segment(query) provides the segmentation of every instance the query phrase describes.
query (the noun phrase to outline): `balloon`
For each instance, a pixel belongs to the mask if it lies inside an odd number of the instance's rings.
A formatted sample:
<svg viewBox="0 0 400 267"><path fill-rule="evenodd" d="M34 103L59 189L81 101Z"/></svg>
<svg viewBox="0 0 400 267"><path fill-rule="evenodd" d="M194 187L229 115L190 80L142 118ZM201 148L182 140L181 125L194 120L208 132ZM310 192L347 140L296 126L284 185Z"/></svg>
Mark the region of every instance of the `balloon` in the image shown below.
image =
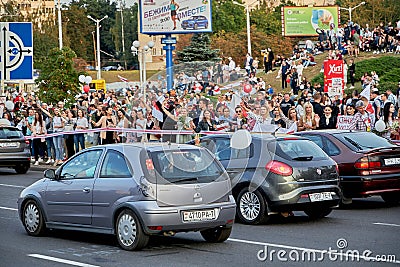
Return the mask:
<svg viewBox="0 0 400 267"><path fill-rule="evenodd" d="M245 84L243 89L245 93L250 93L252 90L252 86L250 84L246 84L246 86Z"/></svg>
<svg viewBox="0 0 400 267"><path fill-rule="evenodd" d="M383 132L385 130L386 126L384 121L380 119L381 120L378 120L375 124L375 129L379 132Z"/></svg>
<svg viewBox="0 0 400 267"><path fill-rule="evenodd" d="M235 149L242 149L246 148L250 145L252 141L252 137L250 133L247 130L241 129L237 131L231 136L230 145L231 147Z"/></svg>
<svg viewBox="0 0 400 267"><path fill-rule="evenodd" d="M84 83L85 81L85 75L79 75L79 79L78 77L80 83Z"/></svg>
<svg viewBox="0 0 400 267"><path fill-rule="evenodd" d="M9 100L10 101L6 101L5 106L6 107L8 111L12 111L14 108L14 103L13 102Z"/></svg>
<svg viewBox="0 0 400 267"><path fill-rule="evenodd" d="M87 76L84 78L84 82L87 84L91 83L92 79L92 77L91 76Z"/></svg>
<svg viewBox="0 0 400 267"><path fill-rule="evenodd" d="M89 85L84 85L83 89L85 93L88 93L90 89Z"/></svg>

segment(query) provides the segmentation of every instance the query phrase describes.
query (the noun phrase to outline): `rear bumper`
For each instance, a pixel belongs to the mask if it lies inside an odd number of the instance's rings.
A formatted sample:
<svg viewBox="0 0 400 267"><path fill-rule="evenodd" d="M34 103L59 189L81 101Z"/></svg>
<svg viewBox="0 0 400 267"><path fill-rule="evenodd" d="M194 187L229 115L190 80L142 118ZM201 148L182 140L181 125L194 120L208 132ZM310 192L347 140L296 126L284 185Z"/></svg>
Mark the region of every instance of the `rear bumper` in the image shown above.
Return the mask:
<svg viewBox="0 0 400 267"><path fill-rule="evenodd" d="M28 153L23 152L25 153L17 153L13 154L9 153L3 153L5 154L0 153L0 167L14 167L22 165L30 165L30 155L29 151Z"/></svg>
<svg viewBox="0 0 400 267"><path fill-rule="evenodd" d="M146 206L140 207L135 207L143 223L144 231L148 234L159 234L160 232L171 231L177 232L200 231L200 230L223 226L231 227L234 221L236 209L236 204L232 195L229 198L229 202L226 202L196 206L163 207L159 207L155 201L147 201L141 204L137 203L140 205L144 204ZM204 210L206 209L218 209L218 217L214 220L195 222L183 222L183 218L182 211L200 210ZM162 226L162 230L152 230L148 228L150 226Z"/></svg>
<svg viewBox="0 0 400 267"><path fill-rule="evenodd" d="M271 212L299 210L302 211L314 206L334 207L338 205L341 198L341 192L340 188L336 185L328 186L324 185L322 186L314 186L297 188L289 193L278 196L276 200L270 202L270 210ZM318 201L312 202L309 195L309 194L316 193L321 193L324 192L330 192L333 199L329 200Z"/></svg>
<svg viewBox="0 0 400 267"><path fill-rule="evenodd" d="M383 193L400 191L400 174L392 174L388 175L384 175L362 176L346 176L340 177L340 185L343 191L343 195L348 198L357 197L366 197L372 195L379 195Z"/></svg>

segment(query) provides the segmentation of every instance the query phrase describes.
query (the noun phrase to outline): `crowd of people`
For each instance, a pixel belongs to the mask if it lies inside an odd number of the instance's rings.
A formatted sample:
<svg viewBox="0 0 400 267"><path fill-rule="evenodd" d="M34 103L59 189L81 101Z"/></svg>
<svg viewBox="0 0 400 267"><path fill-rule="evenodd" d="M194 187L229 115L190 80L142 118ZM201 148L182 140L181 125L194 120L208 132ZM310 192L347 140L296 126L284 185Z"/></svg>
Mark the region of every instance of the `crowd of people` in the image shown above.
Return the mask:
<svg viewBox="0 0 400 267"><path fill-rule="evenodd" d="M229 81L237 68L232 59L216 68L211 68L217 74L210 76L210 69L198 71L209 78L201 81L201 87L189 86L184 82L184 87L178 82L189 78L184 72L177 73L174 89L169 91L155 86L146 88L145 97L138 87L127 89L121 97L111 90L106 92L100 91L80 94L72 106L66 108L63 100L56 103L44 103L33 93L16 92L8 95L8 99L14 102L13 110L8 110L4 103L0 103L0 115L14 126L20 128L31 141L32 160L35 166L43 163L57 165L89 145L154 141L166 141L184 143L206 132L221 131L233 132L242 129L254 132L262 132L271 129L285 129L290 132L338 128L338 116L346 116L352 120L345 128L362 131L372 131L376 122L380 119L384 121L386 129L378 134L390 139L400 139L398 113L400 98L400 81L397 89L380 92L378 88L379 78L375 73L365 74L361 80L362 88L369 88L370 95L356 90L350 95L329 97L320 84L311 84L302 74L302 69L314 65L313 56L322 50L312 47L313 43L307 42L304 50L294 46L293 54L286 58L279 56L275 58L271 49L264 50L264 72L271 73L274 67L280 67L278 77L282 77L282 89L286 89L288 82L292 90L276 91L260 77L256 77L258 60L253 60L248 53L244 65L247 74L237 89L232 88L216 96L215 90L216 84ZM356 23L343 26L345 33L342 37L338 30L334 36L328 30L327 39L322 38L319 46L328 46L327 58L343 59L343 48L349 41L360 38L360 48L383 52L382 47L387 52L396 51L392 45L377 46L373 43L365 44L361 37L370 32L368 28L360 29ZM399 36L398 29L380 26L373 30L372 42L376 41L375 35L390 41L390 36ZM355 82L354 77L355 69L353 60L349 60L347 75L352 86ZM164 133L157 130L177 131Z"/></svg>

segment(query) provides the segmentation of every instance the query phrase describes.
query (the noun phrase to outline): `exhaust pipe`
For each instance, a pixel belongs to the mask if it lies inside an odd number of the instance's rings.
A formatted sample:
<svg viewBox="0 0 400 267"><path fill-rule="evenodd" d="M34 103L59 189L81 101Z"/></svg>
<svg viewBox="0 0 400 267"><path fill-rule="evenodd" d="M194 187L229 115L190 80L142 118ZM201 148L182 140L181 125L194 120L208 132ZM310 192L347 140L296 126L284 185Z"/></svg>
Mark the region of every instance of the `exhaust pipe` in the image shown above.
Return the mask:
<svg viewBox="0 0 400 267"><path fill-rule="evenodd" d="M167 237L171 237L175 235L177 233L173 231L169 231L167 232L163 232L163 235Z"/></svg>

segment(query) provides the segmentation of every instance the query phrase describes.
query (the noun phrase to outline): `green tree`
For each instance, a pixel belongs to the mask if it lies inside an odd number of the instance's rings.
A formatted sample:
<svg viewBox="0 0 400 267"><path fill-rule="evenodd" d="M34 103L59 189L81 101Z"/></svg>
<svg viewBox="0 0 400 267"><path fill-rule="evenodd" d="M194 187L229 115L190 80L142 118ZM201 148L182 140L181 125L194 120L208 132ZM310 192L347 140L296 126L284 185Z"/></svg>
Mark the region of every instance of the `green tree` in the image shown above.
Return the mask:
<svg viewBox="0 0 400 267"><path fill-rule="evenodd" d="M246 28L246 16L243 10L243 8L238 5L234 4L232 0L212 0L212 24L213 32L217 33L222 31L223 32L233 32L238 33L241 29Z"/></svg>
<svg viewBox="0 0 400 267"><path fill-rule="evenodd" d="M208 61L219 61L219 50L210 48L210 42L211 44L210 38L208 34L200 33L202 34L195 34L192 36L190 45L186 47L181 51L177 51L178 62Z"/></svg>
<svg viewBox="0 0 400 267"><path fill-rule="evenodd" d="M38 94L40 99L48 103L56 103L57 101L65 99L66 106L68 106L74 102L74 96L80 92L80 87L78 77L80 73L75 69L73 60L76 56L75 52L68 47L64 47L61 51L59 48L53 48L44 62L39 76L36 82L40 90Z"/></svg>

